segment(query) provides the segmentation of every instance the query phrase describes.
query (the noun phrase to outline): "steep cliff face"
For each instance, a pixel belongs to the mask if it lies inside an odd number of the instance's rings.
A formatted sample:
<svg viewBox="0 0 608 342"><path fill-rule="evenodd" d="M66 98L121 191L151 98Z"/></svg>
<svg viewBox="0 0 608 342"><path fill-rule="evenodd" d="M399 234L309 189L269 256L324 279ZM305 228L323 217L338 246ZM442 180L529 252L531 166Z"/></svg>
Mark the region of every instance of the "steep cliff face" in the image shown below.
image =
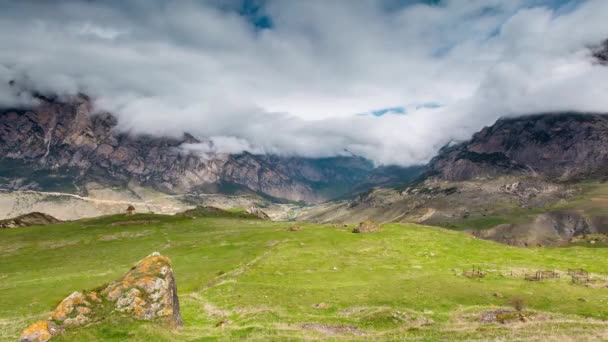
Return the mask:
<svg viewBox="0 0 608 342"><path fill-rule="evenodd" d="M262 193L274 197L297 201L318 202L341 194L366 176L373 167L370 162L360 158L348 157L313 159L253 155L246 153L237 155L217 154L202 156L179 148L186 143L201 143L197 139L187 134L180 138L163 138L122 133L116 131L117 119L109 113L93 114L91 101L84 95L65 100L41 98L39 105L29 109L7 109L0 112L0 181L6 189L22 188L43 189L63 183L77 184L89 181L115 185L125 184L131 181L169 193L182 193L200 190L221 192L230 191L246 191Z"/></svg>
<svg viewBox="0 0 608 342"><path fill-rule="evenodd" d="M523 174L561 181L579 179L587 177L605 177L608 173L608 116L589 114L568 114L564 113L529 116L511 119L501 119L492 126L485 128L473 136L470 141L444 149L429 163L430 175L447 180L467 180L479 178L490 178L507 174Z"/></svg>

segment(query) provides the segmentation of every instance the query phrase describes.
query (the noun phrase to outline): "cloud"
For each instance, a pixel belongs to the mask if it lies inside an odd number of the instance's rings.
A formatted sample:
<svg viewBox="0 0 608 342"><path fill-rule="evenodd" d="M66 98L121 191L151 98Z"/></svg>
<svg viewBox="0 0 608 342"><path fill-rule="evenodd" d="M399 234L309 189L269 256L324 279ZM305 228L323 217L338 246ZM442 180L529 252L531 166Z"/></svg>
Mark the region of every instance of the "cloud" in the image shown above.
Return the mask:
<svg viewBox="0 0 608 342"><path fill-rule="evenodd" d="M464 139L499 117L541 112L572 110L608 112L608 68L592 63L589 47L608 37L604 16L608 11L608 2L601 0L578 1L500 0L438 1L429 2L392 0L329 1L233 0L168 2L163 0L90 2L73 0L52 2L26 1L4 3L0 18L0 104L8 107L32 101L7 83L12 80L29 89L59 94L87 93L95 99L97 108L117 114L121 129L161 135L180 135L185 131L211 142L198 146L184 146L207 153L234 153L245 151L314 157L351 154L361 155L381 164L409 165L428 161L444 143ZM384 109L402 108L403 115L356 115Z"/></svg>

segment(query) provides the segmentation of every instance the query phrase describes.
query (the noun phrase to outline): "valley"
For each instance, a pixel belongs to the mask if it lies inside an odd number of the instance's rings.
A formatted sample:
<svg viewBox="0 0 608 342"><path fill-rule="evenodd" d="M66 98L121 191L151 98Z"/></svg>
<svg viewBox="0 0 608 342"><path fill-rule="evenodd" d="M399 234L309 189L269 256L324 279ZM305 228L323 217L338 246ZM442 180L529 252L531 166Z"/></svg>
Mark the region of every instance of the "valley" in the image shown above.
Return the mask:
<svg viewBox="0 0 608 342"><path fill-rule="evenodd" d="M20 0L2 2L0 18L0 342L405 341L608 342L608 35L607 0L364 0L206 0L165 1Z"/></svg>
<svg viewBox="0 0 608 342"><path fill-rule="evenodd" d="M589 244L564 247L520 248L477 239L461 232L408 223L383 225L378 233L352 234L353 225L346 227L329 224L298 223L298 231L288 229L297 223L241 218L227 213L223 215L191 217L142 214L132 216L116 215L50 225L1 230L0 253L3 261L0 265L0 341L14 341L26 326L44 317L60 300L73 291L92 289L117 278L138 260L155 251L170 257L177 283L184 326L176 330L169 330L153 322L138 321L127 316L113 315L97 323L67 331L53 340L62 341L102 340L159 341L193 341L202 339L293 340L327 339L338 340L445 340L505 339L512 340L604 340L608 331L608 293L607 248L597 248ZM526 282L523 277L538 270L552 270L560 274L560 278ZM590 283L574 284L567 273L569 269L584 269L592 279ZM479 267L484 274L482 278L465 276L472 267ZM513 298L523 302L522 319L512 305Z"/></svg>

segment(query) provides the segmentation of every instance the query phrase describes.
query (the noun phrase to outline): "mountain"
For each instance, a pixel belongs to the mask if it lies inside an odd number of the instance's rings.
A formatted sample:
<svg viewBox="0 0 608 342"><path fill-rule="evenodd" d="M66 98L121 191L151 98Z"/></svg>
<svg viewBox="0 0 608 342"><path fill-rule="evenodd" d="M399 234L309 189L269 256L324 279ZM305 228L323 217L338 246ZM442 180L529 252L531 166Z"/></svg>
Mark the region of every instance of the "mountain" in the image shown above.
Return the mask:
<svg viewBox="0 0 608 342"><path fill-rule="evenodd" d="M375 188L361 193L354 198L303 208L298 214L298 219L320 222L356 223L370 218L379 222L415 222L461 230L468 230L478 237L520 246L564 244L575 237L587 234L608 233L608 184L604 182L608 174L608 117L600 114L558 113L502 119L476 133L469 141L443 148L427 167L422 177L406 186Z"/></svg>
<svg viewBox="0 0 608 342"><path fill-rule="evenodd" d="M162 138L144 135L135 135L117 130L117 120L111 113L94 113L92 102L85 94L65 99L38 96L38 104L32 108L7 109L0 111L0 186L9 190L25 189L51 191L86 192L85 183L94 182L110 186L124 186L133 183L170 194L179 194L196 192L240 194L253 193L273 198L306 202L319 202L345 194L367 177L374 168L370 161L357 157L339 157L315 159L243 153L234 155L217 153L202 155L180 148L185 143L202 143L188 133L180 138Z"/></svg>
<svg viewBox="0 0 608 342"><path fill-rule="evenodd" d="M442 179L455 181L479 178L489 178L507 174L528 175L561 181L580 179L591 177L604 177L608 175L608 117L603 115L572 113L537 115L498 120L493 126L486 127L474 135L471 140L451 147L444 148L429 164L429 175Z"/></svg>

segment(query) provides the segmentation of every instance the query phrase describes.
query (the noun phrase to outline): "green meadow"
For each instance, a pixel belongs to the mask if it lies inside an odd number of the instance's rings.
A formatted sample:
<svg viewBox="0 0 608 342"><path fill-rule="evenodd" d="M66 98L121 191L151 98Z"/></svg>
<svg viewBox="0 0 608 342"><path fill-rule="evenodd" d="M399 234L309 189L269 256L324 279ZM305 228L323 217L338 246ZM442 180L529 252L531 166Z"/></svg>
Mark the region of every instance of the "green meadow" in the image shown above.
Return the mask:
<svg viewBox="0 0 608 342"><path fill-rule="evenodd" d="M449 340L608 340L608 248L579 246L548 248L518 248L476 239L461 232L411 224L388 224L379 233L353 234L351 227L297 223L301 230L289 231L292 222L271 222L234 215L197 218L154 215L119 215L52 225L0 230L0 341L15 341L26 326L46 316L62 299L74 291L96 288L117 279L139 260L155 251L171 257L177 281L184 326L173 331L153 322L142 322L119 316L113 316L92 325L68 331L53 341L183 341L244 340L257 341L308 340L415 340L426 341ZM524 303L527 321L482 323L479 318L485 312L509 307L514 298ZM588 285L574 284L565 272L572 268L586 269L596 281ZM534 282L524 280L523 275L538 270L560 271L561 278ZM462 272L478 265L486 273L484 278L467 278Z"/></svg>

